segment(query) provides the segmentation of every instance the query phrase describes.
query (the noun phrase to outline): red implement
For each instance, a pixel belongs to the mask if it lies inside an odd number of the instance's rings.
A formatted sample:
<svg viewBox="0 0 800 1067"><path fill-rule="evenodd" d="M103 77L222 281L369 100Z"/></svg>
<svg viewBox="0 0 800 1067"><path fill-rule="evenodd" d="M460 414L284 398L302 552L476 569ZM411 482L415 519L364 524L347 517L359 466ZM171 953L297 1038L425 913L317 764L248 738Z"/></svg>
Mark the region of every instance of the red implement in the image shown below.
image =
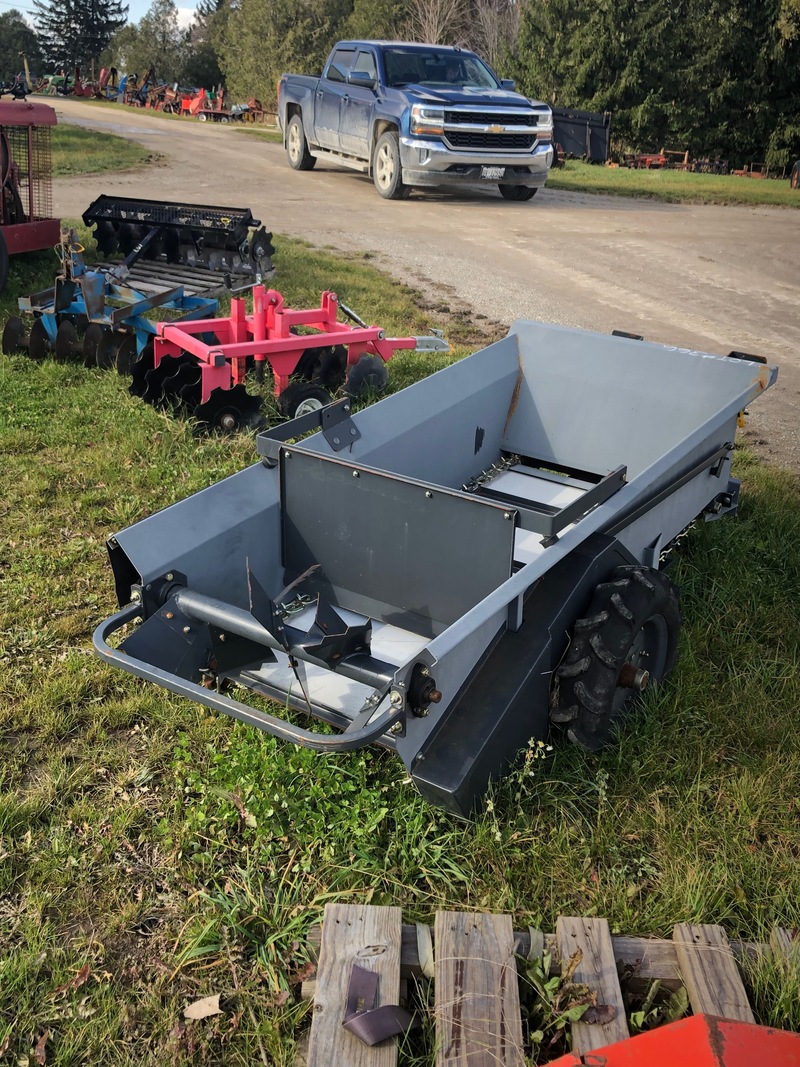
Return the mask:
<svg viewBox="0 0 800 1067"><path fill-rule="evenodd" d="M347 365L353 368L364 355L378 356L385 364L397 349L415 349L418 338L387 338L384 330L377 326L356 326L337 321L339 302L335 293L323 291L320 307L306 310L285 309L283 295L260 285L253 289L253 314L247 315L244 298L232 298L230 317L158 324L158 334L154 343L154 367L158 367L164 358L177 358L189 353L201 368L201 403L206 403L214 389L228 390L245 382L248 358L255 360L257 375L268 361L274 377L274 390L276 398L285 390L305 351L333 346L344 346L347 351ZM212 344L203 336L211 333L217 338ZM298 327L311 332L300 334L292 331Z"/></svg>
<svg viewBox="0 0 800 1067"><path fill-rule="evenodd" d="M700 1014L581 1055L571 1053L551 1062L547 1067L763 1067L800 1067L800 1035L781 1030Z"/></svg>

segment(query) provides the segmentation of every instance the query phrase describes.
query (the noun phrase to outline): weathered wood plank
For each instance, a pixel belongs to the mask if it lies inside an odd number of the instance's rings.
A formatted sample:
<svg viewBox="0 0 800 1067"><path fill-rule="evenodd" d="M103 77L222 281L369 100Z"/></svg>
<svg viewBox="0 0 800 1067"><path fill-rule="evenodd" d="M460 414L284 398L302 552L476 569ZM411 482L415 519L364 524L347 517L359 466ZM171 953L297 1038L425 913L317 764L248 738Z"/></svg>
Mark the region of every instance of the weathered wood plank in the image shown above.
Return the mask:
<svg viewBox="0 0 800 1067"><path fill-rule="evenodd" d="M679 924L675 926L673 934L680 970L694 1014L705 1013L752 1023L756 1022L724 929L714 925Z"/></svg>
<svg viewBox="0 0 800 1067"><path fill-rule="evenodd" d="M435 918L435 1007L438 1067L522 1067L523 1059L518 980L512 920L509 915L498 915L439 912Z"/></svg>
<svg viewBox="0 0 800 1067"><path fill-rule="evenodd" d="M616 961L635 973L626 983L626 988L637 990L645 988L655 979L659 980L665 989L676 990L682 986L674 941L651 937L633 937L613 935L612 940ZM415 925L405 923L402 930L401 973L405 978L422 976L418 952ZM746 958L755 958L763 954L767 946L758 943L733 940L729 943L735 959L739 962ZM515 932L514 937L518 944L517 952L526 958L530 950L530 933L526 930ZM321 938L321 927L317 926L309 929L308 940L309 945L318 949ZM544 950L552 954L556 949L555 933L544 933ZM551 966L551 974L560 974L560 961L554 957Z"/></svg>
<svg viewBox="0 0 800 1067"><path fill-rule="evenodd" d="M402 916L400 908L327 904L324 914L311 1033L307 1058L308 1067L395 1067L397 1059L397 1041L370 1048L342 1027L352 964L356 963L365 969L378 972L380 976L376 1006L397 1004L399 999Z"/></svg>
<svg viewBox="0 0 800 1067"><path fill-rule="evenodd" d="M589 1022L579 1021L572 1024L573 1052L580 1054L629 1037L624 1003L618 976L614 948L607 920L572 917L559 917L556 926L556 938L563 971L578 950L582 955L573 975L573 981L585 984L597 994L597 1006L613 1009L615 1015L607 1021Z"/></svg>

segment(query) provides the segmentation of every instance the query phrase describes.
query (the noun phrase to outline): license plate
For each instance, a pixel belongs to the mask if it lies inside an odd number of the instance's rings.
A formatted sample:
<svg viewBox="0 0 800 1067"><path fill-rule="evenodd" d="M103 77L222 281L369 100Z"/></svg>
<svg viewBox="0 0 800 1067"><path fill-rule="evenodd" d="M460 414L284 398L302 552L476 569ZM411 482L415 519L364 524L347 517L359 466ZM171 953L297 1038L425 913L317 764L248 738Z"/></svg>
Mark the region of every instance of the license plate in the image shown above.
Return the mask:
<svg viewBox="0 0 800 1067"><path fill-rule="evenodd" d="M498 180L503 178L505 173L505 167L499 167L485 166L481 168L481 178L488 180Z"/></svg>

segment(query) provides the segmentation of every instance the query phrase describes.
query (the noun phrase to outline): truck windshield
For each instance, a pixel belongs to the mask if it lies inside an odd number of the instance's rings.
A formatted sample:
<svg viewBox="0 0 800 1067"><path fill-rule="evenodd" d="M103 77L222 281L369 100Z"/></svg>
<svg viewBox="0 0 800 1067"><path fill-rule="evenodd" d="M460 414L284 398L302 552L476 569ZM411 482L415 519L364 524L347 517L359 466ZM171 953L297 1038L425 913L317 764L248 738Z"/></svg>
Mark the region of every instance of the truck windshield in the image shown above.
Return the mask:
<svg viewBox="0 0 800 1067"><path fill-rule="evenodd" d="M474 54L448 51L414 49L390 48L384 51L387 85L397 87L412 84L443 88L451 86L495 89L500 87L499 81L487 66Z"/></svg>

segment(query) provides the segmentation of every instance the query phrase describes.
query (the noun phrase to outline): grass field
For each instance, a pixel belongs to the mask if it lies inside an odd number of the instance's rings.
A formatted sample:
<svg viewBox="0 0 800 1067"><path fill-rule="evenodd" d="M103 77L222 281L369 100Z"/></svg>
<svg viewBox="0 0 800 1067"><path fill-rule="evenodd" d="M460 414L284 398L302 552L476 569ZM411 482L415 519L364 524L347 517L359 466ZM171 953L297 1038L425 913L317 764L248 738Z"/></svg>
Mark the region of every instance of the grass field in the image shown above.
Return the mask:
<svg viewBox="0 0 800 1067"><path fill-rule="evenodd" d="M328 899L403 905L406 916L429 921L438 907L511 911L516 924L552 929L557 914L607 915L615 932L665 935L676 921L720 922L731 936L764 940L772 923L800 927L800 663L800 491L791 476L738 453L743 492L740 518L702 526L691 534L674 566L685 620L679 664L670 683L647 699L617 747L594 759L556 738L551 752L534 749L468 825L422 803L396 759L375 749L327 758L287 746L107 667L90 650L91 629L116 607L103 541L114 532L254 461L253 441L246 436L194 439L190 426L129 397L126 381L111 372L0 356L0 947L0 1050L11 1063L37 1063L37 1043L49 1065L290 1065L309 1010L295 998L295 983L307 972L304 936ZM288 302L314 302L327 286L367 318L396 333L442 325L414 293L359 261L345 260L281 239L275 259ZM800 990L763 964L747 978L760 1022L800 1028ZM0 330L18 292L45 284L51 263L32 258L0 304ZM432 361L405 353L389 366L394 388L425 375ZM219 992L222 1013L197 1023L182 1019L187 1002ZM462 344L479 343L469 322L455 328ZM423 1067L412 1045L400 1059L404 1067Z"/></svg>
<svg viewBox="0 0 800 1067"><path fill-rule="evenodd" d="M648 197L674 202L689 201L705 203L749 205L768 205L800 208L800 191L791 189L788 180L743 178L730 175L715 175L688 173L675 170L655 170L612 168L569 160L563 168L551 170L547 183L548 188L636 197Z"/></svg>
<svg viewBox="0 0 800 1067"><path fill-rule="evenodd" d="M54 177L66 177L89 173L130 169L140 167L153 160L153 154L137 144L119 136L66 124L62 122L52 130L52 160Z"/></svg>

